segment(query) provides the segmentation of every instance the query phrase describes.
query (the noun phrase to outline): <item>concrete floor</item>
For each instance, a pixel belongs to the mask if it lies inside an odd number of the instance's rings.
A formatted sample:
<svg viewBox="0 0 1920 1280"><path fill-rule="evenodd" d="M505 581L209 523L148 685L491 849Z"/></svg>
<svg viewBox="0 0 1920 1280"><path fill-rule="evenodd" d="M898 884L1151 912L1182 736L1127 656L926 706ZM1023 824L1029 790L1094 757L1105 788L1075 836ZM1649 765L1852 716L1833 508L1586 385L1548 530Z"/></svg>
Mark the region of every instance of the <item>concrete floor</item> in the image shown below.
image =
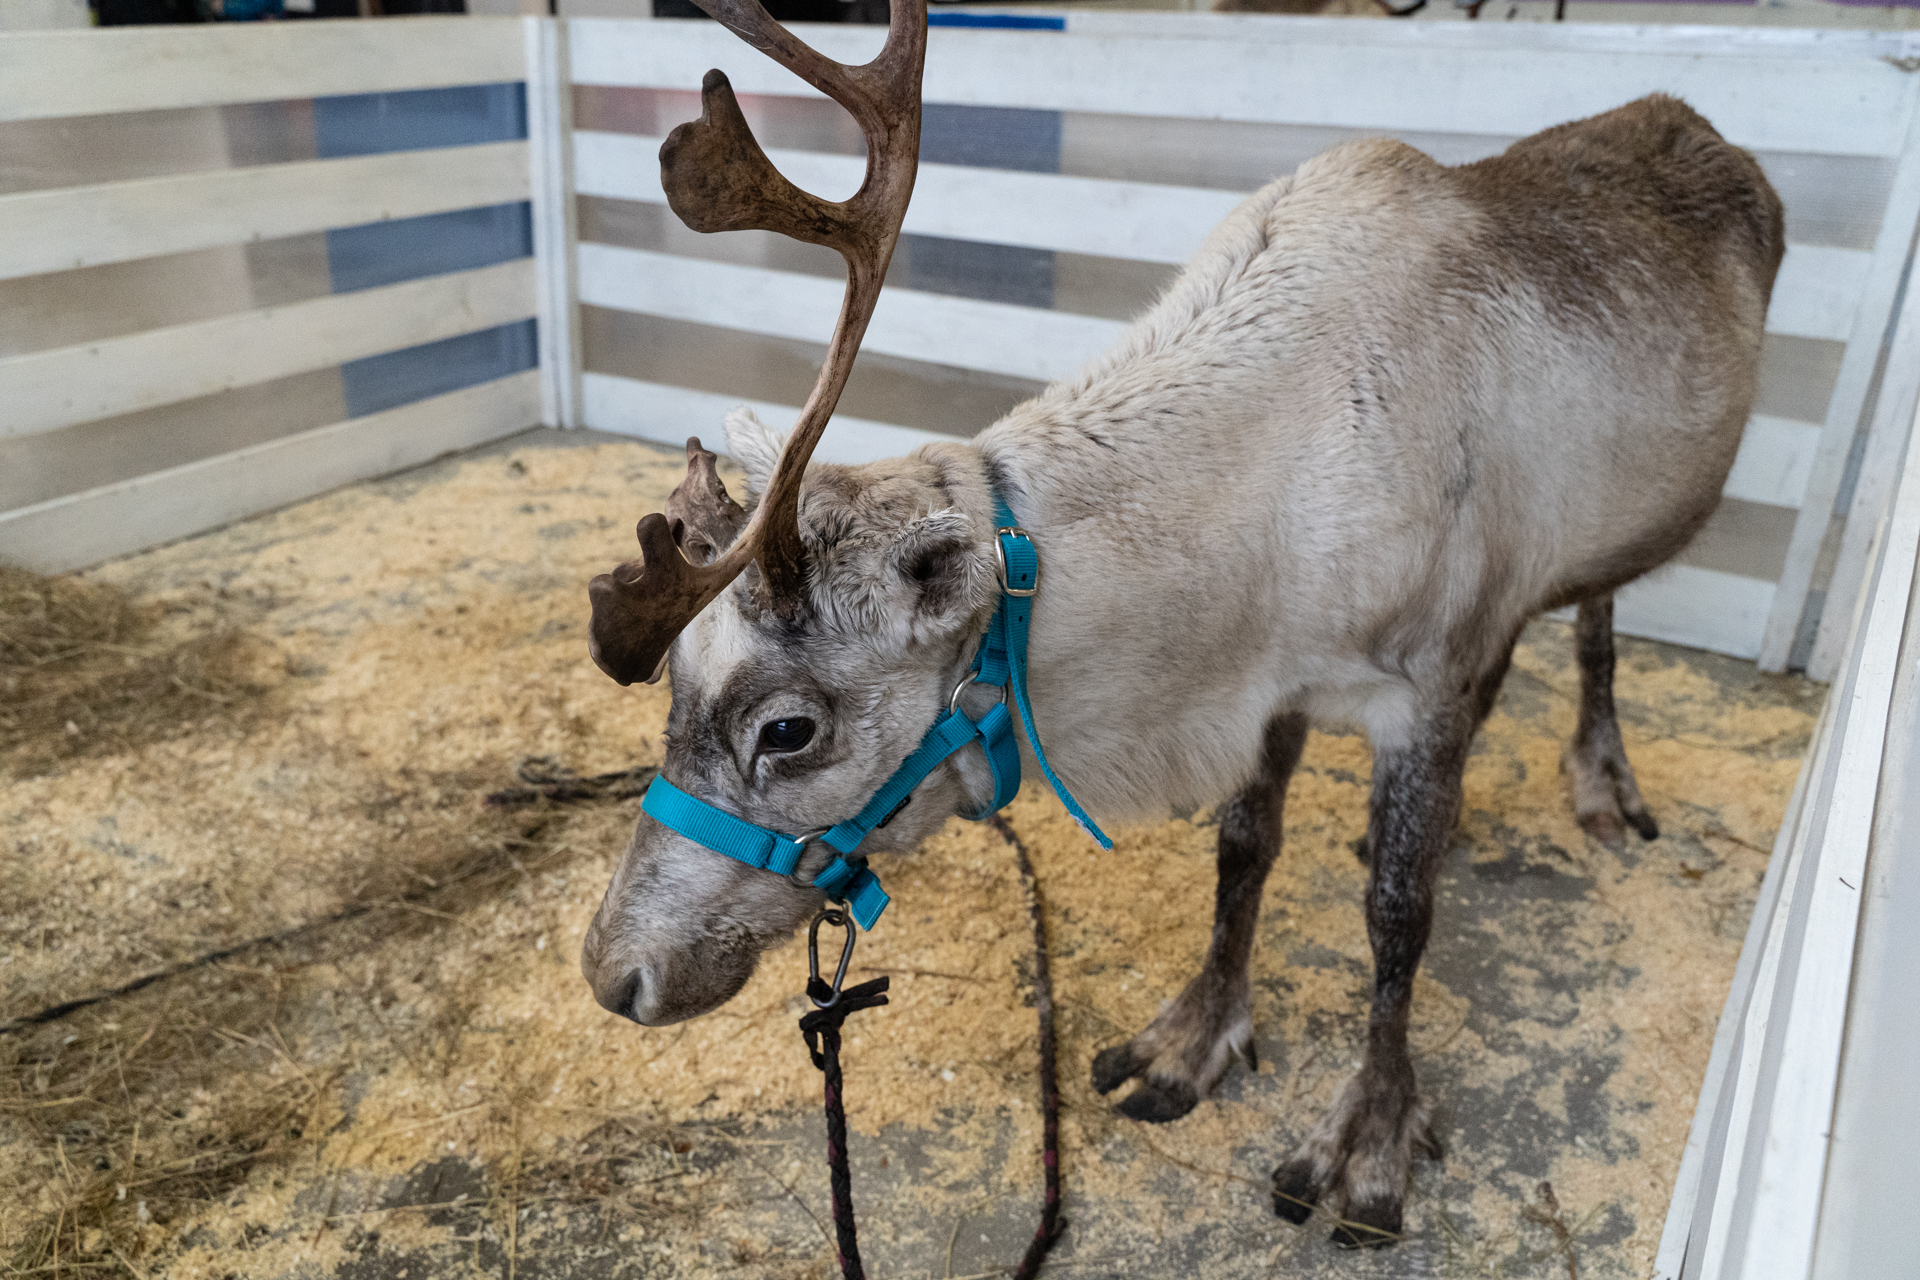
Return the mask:
<svg viewBox="0 0 1920 1280"><path fill-rule="evenodd" d="M794 1030L800 954L782 949L728 1009L680 1028L644 1032L599 1011L576 972L578 940L635 817L635 803L501 812L478 804L531 755L589 772L656 761L665 690L617 690L584 657L584 579L630 554L632 520L659 505L680 471L678 450L542 435L316 500L89 574L169 607L161 642L230 628L253 647L237 693L161 736L63 747L54 760L0 779L0 828L13 856L0 874L0 1022L166 973L139 989L0 1038L0 1264L92 1270L187 1277L831 1276L817 1077ZM1415 1062L1439 1112L1447 1155L1418 1165L1403 1244L1357 1257L1271 1216L1266 1176L1310 1127L1359 1051L1368 968L1355 841L1363 832L1368 753L1359 739L1316 735L1289 797L1285 852L1269 887L1255 966L1258 1071L1236 1066L1191 1116L1161 1128L1119 1119L1086 1083L1092 1055L1145 1023L1188 977L1210 925L1212 831L1205 811L1132 830L1098 859L1049 796L1027 790L1008 816L1033 851L1048 909L1060 1018L1067 1233L1046 1275L1104 1277L1644 1275L1747 914L1824 690L1735 661L1650 643L1622 642L1618 695L1628 747L1664 835L1617 854L1584 839L1555 768L1577 687L1565 626L1531 628L1476 754L1415 1010ZM846 1062L857 1202L870 1274L886 1277L992 1276L1018 1259L1036 1219L1040 1185L1028 933L1008 850L991 831L958 822L887 876L897 904L855 964L895 975L895 1004L852 1023Z"/></svg>

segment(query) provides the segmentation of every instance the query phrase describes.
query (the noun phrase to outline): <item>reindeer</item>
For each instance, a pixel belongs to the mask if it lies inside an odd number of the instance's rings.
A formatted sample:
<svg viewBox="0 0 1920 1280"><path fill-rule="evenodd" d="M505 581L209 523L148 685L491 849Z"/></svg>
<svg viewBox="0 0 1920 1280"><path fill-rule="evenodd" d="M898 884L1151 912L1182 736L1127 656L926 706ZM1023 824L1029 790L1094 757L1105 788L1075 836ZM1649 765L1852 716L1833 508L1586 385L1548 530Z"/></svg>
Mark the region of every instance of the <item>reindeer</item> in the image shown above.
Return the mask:
<svg viewBox="0 0 1920 1280"><path fill-rule="evenodd" d="M1396 1239L1412 1157L1434 1143L1407 1046L1411 989L1433 918L1433 887L1460 808L1468 744L1493 705L1522 625L1544 610L1576 604L1581 713L1564 761L1578 822L1599 841L1658 835L1623 749L1612 701L1612 593L1678 552L1714 510L1753 399L1766 306L1783 249L1781 206L1756 164L1680 101L1659 95L1522 140L1497 157L1450 169L1392 140L1344 144L1252 195L1214 231L1176 282L1101 360L1016 408L978 437L863 466L808 465L873 308L913 182L925 0L896 0L884 52L862 68L829 62L768 19L756 0L701 0L716 16L847 107L870 142L866 184L838 206L793 189L764 159L718 71L706 79L703 114L662 146L663 179L675 210L697 230L760 226L836 247L849 262L848 295L816 390L785 442L741 409L726 418L727 447L746 472L747 505L735 504L696 438L668 512L640 521L642 557L592 581L594 658L622 685L672 671L664 779L788 851L788 875L736 862L644 815L586 936L582 970L605 1008L648 1026L709 1012L741 990L762 952L788 939L826 898L813 880L837 853L812 834L859 814L950 703L976 719L996 694L968 679L973 655L1003 598L995 503L1004 502L1041 556L1045 582L1032 600L1027 689L1056 773L1095 815L1121 821L1219 801L1216 918L1200 972L1147 1027L1092 1062L1101 1093L1138 1081L1117 1109L1152 1123L1185 1116L1237 1058L1253 1060L1249 963L1262 887L1280 847L1284 793L1311 724L1360 726L1374 749L1365 905L1375 975L1363 1063L1273 1182L1275 1211L1298 1224L1317 1203L1337 1211L1336 1243L1358 1247ZM909 852L951 817L989 808L996 784L984 751L965 747L932 769L857 854Z"/></svg>

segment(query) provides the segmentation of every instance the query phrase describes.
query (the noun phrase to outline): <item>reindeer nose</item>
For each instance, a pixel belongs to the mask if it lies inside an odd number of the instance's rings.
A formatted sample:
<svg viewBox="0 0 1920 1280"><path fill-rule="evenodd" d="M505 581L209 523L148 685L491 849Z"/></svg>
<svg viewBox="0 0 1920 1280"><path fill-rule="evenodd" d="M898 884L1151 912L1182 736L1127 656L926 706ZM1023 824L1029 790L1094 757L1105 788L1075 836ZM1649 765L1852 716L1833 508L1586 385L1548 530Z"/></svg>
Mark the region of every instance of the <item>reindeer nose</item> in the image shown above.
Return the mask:
<svg viewBox="0 0 1920 1280"><path fill-rule="evenodd" d="M635 1011L642 987L642 973L636 968L624 981L603 987L596 985L594 989L596 1000L606 1009L639 1024Z"/></svg>

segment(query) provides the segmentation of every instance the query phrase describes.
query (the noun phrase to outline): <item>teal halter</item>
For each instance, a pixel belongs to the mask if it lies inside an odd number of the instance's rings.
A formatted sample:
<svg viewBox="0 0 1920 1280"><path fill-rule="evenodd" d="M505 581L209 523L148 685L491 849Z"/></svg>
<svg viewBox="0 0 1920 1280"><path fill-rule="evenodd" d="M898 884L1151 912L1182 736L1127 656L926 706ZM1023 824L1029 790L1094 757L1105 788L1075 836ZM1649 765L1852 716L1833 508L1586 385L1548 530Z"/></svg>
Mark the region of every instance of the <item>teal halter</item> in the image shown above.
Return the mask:
<svg viewBox="0 0 1920 1280"><path fill-rule="evenodd" d="M862 929L871 929L890 900L856 849L872 831L886 825L906 804L915 788L943 762L976 739L984 749L994 782L993 798L985 810L965 817L981 820L1013 801L1021 781L1021 763L1012 720L1005 698L976 722L958 707L961 693L972 683L1007 687L1039 766L1073 818L1106 850L1113 845L1053 772L1042 750L1027 691L1027 646L1033 599L1040 589L1039 554L1030 535L1018 526L1007 503L996 495L996 549L1000 559L1002 599L977 651L970 673L954 690L946 710L936 718L918 746L855 816L821 832L794 837L747 821L692 796L656 774L641 807L659 823L709 849L757 868L789 876L798 865L808 844L819 839L840 854L810 882L834 901L845 903Z"/></svg>

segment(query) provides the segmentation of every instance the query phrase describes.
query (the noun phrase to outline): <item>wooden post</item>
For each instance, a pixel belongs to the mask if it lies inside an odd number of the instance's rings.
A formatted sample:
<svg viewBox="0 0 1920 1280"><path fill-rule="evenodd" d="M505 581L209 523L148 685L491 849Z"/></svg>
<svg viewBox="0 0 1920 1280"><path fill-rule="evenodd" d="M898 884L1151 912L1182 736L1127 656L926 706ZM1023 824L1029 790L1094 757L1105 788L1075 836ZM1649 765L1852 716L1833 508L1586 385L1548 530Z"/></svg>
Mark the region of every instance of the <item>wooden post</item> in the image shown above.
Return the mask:
<svg viewBox="0 0 1920 1280"><path fill-rule="evenodd" d="M537 271L539 364L541 372L542 423L555 427L582 426L576 216L573 177L571 83L566 20L547 17L523 17L527 60L526 83L534 242Z"/></svg>

